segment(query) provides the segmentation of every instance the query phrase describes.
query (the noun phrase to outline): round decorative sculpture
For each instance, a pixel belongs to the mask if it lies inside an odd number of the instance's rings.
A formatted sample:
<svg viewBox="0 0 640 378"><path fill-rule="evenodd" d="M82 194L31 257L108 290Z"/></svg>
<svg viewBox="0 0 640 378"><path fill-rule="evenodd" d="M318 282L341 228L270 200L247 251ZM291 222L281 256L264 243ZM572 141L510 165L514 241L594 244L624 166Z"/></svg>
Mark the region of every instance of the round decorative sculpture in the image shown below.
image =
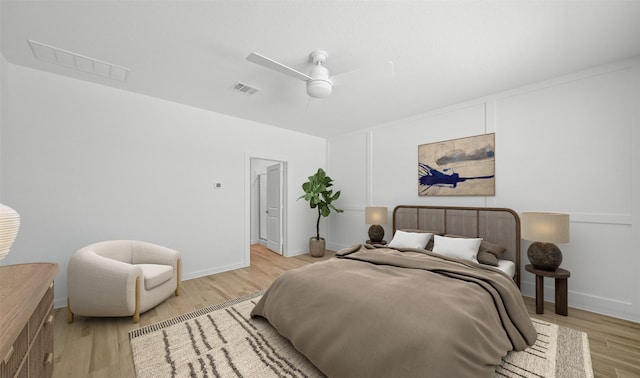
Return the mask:
<svg viewBox="0 0 640 378"><path fill-rule="evenodd" d="M538 269L550 271L555 271L560 265L562 261L562 254L559 248L553 243L534 242L528 247L527 254L528 258L533 266Z"/></svg>
<svg viewBox="0 0 640 378"><path fill-rule="evenodd" d="M368 231L369 239L373 242L380 242L383 240L384 234L384 228L380 225L371 225Z"/></svg>
<svg viewBox="0 0 640 378"><path fill-rule="evenodd" d="M9 250L13 243L17 235L20 224L20 218L18 213L13 209L0 203L0 260L4 258L9 252Z"/></svg>

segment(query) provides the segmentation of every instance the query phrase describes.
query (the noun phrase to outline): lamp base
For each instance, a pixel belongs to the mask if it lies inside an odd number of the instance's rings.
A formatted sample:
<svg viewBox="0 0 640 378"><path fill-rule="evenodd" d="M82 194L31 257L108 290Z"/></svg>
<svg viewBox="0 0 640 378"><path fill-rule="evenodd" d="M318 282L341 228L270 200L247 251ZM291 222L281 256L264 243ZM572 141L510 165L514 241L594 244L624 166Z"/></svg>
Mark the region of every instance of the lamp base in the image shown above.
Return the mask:
<svg viewBox="0 0 640 378"><path fill-rule="evenodd" d="M372 242L377 243L382 241L384 236L384 228L380 225L371 225L368 231L369 238Z"/></svg>
<svg viewBox="0 0 640 378"><path fill-rule="evenodd" d="M562 261L562 254L559 248L553 243L534 242L528 247L527 254L528 258L532 265L537 269L551 271L555 271L560 265Z"/></svg>

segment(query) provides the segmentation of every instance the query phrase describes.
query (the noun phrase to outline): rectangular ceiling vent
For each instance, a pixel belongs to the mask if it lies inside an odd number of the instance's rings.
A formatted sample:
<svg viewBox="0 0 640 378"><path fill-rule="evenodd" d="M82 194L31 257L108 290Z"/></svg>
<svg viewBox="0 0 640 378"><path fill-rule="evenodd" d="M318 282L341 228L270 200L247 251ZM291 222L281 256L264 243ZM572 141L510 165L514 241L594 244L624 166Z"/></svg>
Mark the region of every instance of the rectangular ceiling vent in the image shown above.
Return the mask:
<svg viewBox="0 0 640 378"><path fill-rule="evenodd" d="M252 95L259 91L259 89L251 86L244 83L238 82L236 82L231 89L240 93L247 95Z"/></svg>
<svg viewBox="0 0 640 378"><path fill-rule="evenodd" d="M75 53L30 40L28 40L33 53L36 58L43 61L60 65L80 71L89 73L115 80L123 82L127 81L130 69Z"/></svg>

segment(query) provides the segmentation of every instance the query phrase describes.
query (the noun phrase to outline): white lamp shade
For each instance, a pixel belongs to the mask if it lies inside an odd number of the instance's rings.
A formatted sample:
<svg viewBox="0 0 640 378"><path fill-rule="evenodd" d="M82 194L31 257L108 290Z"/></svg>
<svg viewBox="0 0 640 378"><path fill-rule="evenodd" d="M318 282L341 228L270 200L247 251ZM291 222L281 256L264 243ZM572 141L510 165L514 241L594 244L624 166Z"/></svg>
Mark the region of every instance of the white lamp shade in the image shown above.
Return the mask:
<svg viewBox="0 0 640 378"><path fill-rule="evenodd" d="M568 243L570 239L569 226L569 214L538 212L523 212L521 215L522 228L521 237L526 240L550 243Z"/></svg>
<svg viewBox="0 0 640 378"><path fill-rule="evenodd" d="M388 211L386 207L365 207L365 223L372 225L378 225L387 224Z"/></svg>
<svg viewBox="0 0 640 378"><path fill-rule="evenodd" d="M20 218L18 213L14 210L6 205L0 204L0 260L4 258L8 253L17 235L20 224Z"/></svg>

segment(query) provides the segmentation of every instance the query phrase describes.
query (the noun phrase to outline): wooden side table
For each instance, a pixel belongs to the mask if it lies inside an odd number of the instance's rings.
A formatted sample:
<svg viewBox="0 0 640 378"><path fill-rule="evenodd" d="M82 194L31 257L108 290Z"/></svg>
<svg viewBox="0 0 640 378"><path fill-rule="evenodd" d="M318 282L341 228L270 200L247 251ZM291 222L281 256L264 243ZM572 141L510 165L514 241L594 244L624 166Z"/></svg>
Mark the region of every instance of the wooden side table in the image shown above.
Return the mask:
<svg viewBox="0 0 640 378"><path fill-rule="evenodd" d="M567 316L568 314L568 286L567 281L570 276L570 271L560 268L559 268L554 271L550 271L538 269L529 264L525 266L525 270L536 275L536 314L544 314L544 277L551 277L555 278L555 310L556 314Z"/></svg>

